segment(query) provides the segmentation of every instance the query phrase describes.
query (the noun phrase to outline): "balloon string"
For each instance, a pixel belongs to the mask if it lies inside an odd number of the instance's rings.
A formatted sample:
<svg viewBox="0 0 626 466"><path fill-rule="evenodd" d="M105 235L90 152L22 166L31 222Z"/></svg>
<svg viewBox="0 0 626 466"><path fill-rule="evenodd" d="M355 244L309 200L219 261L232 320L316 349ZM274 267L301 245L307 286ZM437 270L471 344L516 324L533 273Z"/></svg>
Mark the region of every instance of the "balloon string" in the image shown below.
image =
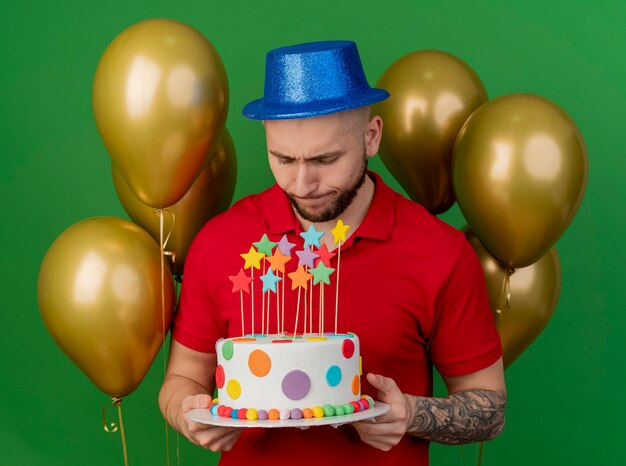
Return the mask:
<svg viewBox="0 0 626 466"><path fill-rule="evenodd" d="M507 266L505 274L503 281L502 290L498 308L496 310L496 326L499 330L499 322L503 312L503 308L509 309L511 304L511 300L510 281L511 276L516 271L512 266Z"/></svg>
<svg viewBox="0 0 626 466"><path fill-rule="evenodd" d="M106 413L105 415L106 406L106 402L103 407L102 412L102 418L104 430L108 433L114 433L120 430L123 450L124 465L128 466L128 458L124 426L123 421L121 404L123 400L122 398L114 397L112 399L112 405L117 407L119 424L114 422L108 423L106 419Z"/></svg>
<svg viewBox="0 0 626 466"><path fill-rule="evenodd" d="M165 320L165 288L164 284L165 280L165 266L164 261L166 255L172 256L172 262L175 262L176 253L172 251L164 251L174 227L175 221L175 215L170 211L159 209L155 209L155 214L159 216L159 222L160 226L159 231L160 256L161 262L160 266L161 272L161 296L162 318L162 333L163 341L166 341ZM164 420L166 459L167 466L170 466L169 437L169 427L166 419ZM164 212L169 213L172 217L172 221L170 229L164 240ZM165 377L167 364L166 348L163 348L163 377Z"/></svg>
<svg viewBox="0 0 626 466"><path fill-rule="evenodd" d="M478 465L476 466L481 466L483 453L484 443L485 442L480 442L479 452L478 457Z"/></svg>
<svg viewBox="0 0 626 466"><path fill-rule="evenodd" d="M181 434L177 433L176 453L177 459L177 466L180 466L180 435Z"/></svg>

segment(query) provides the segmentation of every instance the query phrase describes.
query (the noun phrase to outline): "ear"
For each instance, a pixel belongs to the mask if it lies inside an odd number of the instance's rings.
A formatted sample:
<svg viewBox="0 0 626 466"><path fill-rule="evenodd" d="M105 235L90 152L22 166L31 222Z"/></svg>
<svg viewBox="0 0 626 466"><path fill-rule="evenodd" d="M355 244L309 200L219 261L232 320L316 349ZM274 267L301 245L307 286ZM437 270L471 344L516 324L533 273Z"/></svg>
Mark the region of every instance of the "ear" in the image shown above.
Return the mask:
<svg viewBox="0 0 626 466"><path fill-rule="evenodd" d="M369 157L372 157L378 153L379 148L382 135L383 123L382 118L377 115L371 118L371 119L367 125L365 132L366 155Z"/></svg>

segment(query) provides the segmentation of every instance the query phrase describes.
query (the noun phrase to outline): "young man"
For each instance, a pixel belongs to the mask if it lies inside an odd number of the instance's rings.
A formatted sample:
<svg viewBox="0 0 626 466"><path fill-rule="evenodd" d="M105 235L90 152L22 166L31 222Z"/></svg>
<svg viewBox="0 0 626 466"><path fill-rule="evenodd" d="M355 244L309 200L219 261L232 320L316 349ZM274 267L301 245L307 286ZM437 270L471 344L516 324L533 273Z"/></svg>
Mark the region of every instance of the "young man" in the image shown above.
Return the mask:
<svg viewBox="0 0 626 466"><path fill-rule="evenodd" d="M428 441L456 444L486 440L497 436L504 424L505 389L499 337L493 323L479 262L462 234L426 212L422 207L392 191L377 175L367 170L367 160L377 153L384 125L379 116L370 117L369 105L388 97L388 92L368 86L354 42L317 42L273 50L267 55L265 96L243 108L246 117L264 121L269 163L277 184L265 192L239 200L229 211L209 221L196 238L187 256L181 299L175 323L168 369L159 399L161 410L170 424L197 445L222 453L223 464L240 464L250 460L306 464L428 464ZM241 268L239 255L266 232L275 242L284 234L294 244L311 224L325 233L323 240L329 250L335 249L330 232L339 218L351 226L346 243L342 245L339 320L339 332L353 331L360 337L364 369L363 391L392 406L390 412L375 419L334 428L327 426L308 429L241 429L197 424L185 416L189 410L208 406L213 392L216 361L214 346L218 338L241 335L239 299L227 278ZM450 394L444 398L432 398L432 365L441 373ZM296 300L288 294L286 308Z"/></svg>

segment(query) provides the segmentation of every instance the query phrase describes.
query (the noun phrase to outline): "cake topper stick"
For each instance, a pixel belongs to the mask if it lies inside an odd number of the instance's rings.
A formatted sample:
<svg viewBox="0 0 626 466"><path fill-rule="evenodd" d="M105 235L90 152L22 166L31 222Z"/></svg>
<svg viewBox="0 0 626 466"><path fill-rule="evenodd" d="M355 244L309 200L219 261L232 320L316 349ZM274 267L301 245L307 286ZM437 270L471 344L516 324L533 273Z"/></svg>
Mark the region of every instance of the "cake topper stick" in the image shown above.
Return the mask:
<svg viewBox="0 0 626 466"><path fill-rule="evenodd" d="M281 239L276 246L277 248L283 256L289 257L289 261L291 258L291 250L295 247L295 243L291 243L288 239L287 235L285 233ZM282 270L283 275L282 292L281 299L282 303L281 305L282 311L280 323L280 332L284 332L285 327L284 324L284 286L285 280L284 282L285 269Z"/></svg>
<svg viewBox="0 0 626 466"><path fill-rule="evenodd" d="M277 247L271 257L266 257L266 259L270 264L272 269L278 273L282 272L282 293L283 313L282 320L284 329L284 286L285 266L291 259L291 255L285 255L281 246L285 248L285 242L289 243L284 235L283 238L277 245ZM277 315L277 330L280 334L281 322L279 315ZM268 333L269 331L269 303L268 301ZM278 310L278 293L277 296L277 314ZM286 250L289 252L293 246L293 245Z"/></svg>
<svg viewBox="0 0 626 466"><path fill-rule="evenodd" d="M307 297L306 290L304 293L304 316L302 328L302 333L306 333L306 323L308 312Z"/></svg>
<svg viewBox="0 0 626 466"><path fill-rule="evenodd" d="M258 241L252 243L255 248L266 257L271 256L273 248L277 245L277 243L270 241L267 234L263 234L262 238ZM265 329L266 325L265 320L265 298L263 295L262 304L262 333L265 333ZM265 261L263 261L263 275L265 276L266 272Z"/></svg>
<svg viewBox="0 0 626 466"><path fill-rule="evenodd" d="M284 295L285 297L284 290L284 282L283 280L282 289L282 295L281 300L282 298L281 311L281 321L280 319L281 325L281 333L285 332L284 331L285 326L284 325Z"/></svg>
<svg viewBox="0 0 626 466"><path fill-rule="evenodd" d="M346 234L350 227L349 225L344 224L343 220L339 219L335 227L330 231L333 235L334 242L337 246L338 251L337 252L337 270L336 285L335 308L335 334L339 333L338 332L338 304L340 267L341 244L346 242Z"/></svg>
<svg viewBox="0 0 626 466"><path fill-rule="evenodd" d="M311 224L306 232L301 232L300 235L305 240L302 253L310 262L306 264L309 269L314 268L314 259L320 256L313 252L313 246L320 247L320 239L323 237L324 233L316 230L315 225ZM312 316L313 308L313 288L311 288L309 296L309 310ZM305 317L304 326L306 331L306 315ZM302 261L304 257L299 255ZM305 292L305 303L306 301L306 290ZM308 245L311 249L307 248ZM312 333L312 327L310 330Z"/></svg>
<svg viewBox="0 0 626 466"><path fill-rule="evenodd" d="M309 330L312 334L313 332L312 318L313 314L313 287L312 285L310 290L309 297L309 302L310 314L311 324Z"/></svg>
<svg viewBox="0 0 626 466"><path fill-rule="evenodd" d="M293 338L295 340L297 332L301 295L301 288L304 288L306 293L308 285L308 281L312 276L310 273L306 272L303 266L299 265L296 271L288 274L292 281L292 290L298 287L298 292L296 310L296 314Z"/></svg>
<svg viewBox="0 0 626 466"><path fill-rule="evenodd" d="M298 322L300 306L301 288L298 288L298 292L296 309L295 326L294 324L293 340L296 340ZM306 287L305 289L305 301L306 299Z"/></svg>
<svg viewBox="0 0 626 466"><path fill-rule="evenodd" d="M266 274L260 277L263 283L263 300L265 303L266 297L265 293L267 293L267 319L265 319L265 315L263 316L264 326L262 329L262 334L269 333L270 321L270 301L271 296L268 292L270 291L276 294L277 292L277 283L283 280L274 273L272 267L269 268Z"/></svg>
<svg viewBox="0 0 626 466"><path fill-rule="evenodd" d="M242 336L245 336L244 316L243 293L244 291L249 294L250 294L249 286L253 279L245 274L243 267L236 276L229 276L229 278L233 284L232 293L240 292L241 323L242 321Z"/></svg>
<svg viewBox="0 0 626 466"><path fill-rule="evenodd" d="M243 292L240 291L240 302L241 318L241 322L242 332L241 333L242 337L245 336L244 314L243 303Z"/></svg>
<svg viewBox="0 0 626 466"><path fill-rule="evenodd" d="M251 274L252 279L251 288L251 334L254 335L255 331L255 319L254 300L255 302L254 295L254 269L252 269Z"/></svg>
<svg viewBox="0 0 626 466"><path fill-rule="evenodd" d="M324 284L320 282L320 302L318 308L319 306L320 312L320 321L318 329L317 329L319 334L322 335L323 332L324 334L324 301L323 295L324 297Z"/></svg>
<svg viewBox="0 0 626 466"><path fill-rule="evenodd" d="M332 252L328 251L326 244L322 244L322 247L317 250L319 257L316 261L316 265L323 263L324 266L329 267L331 266L331 259L337 254ZM322 287L320 290L320 303L322 315L322 324L321 326L322 330L320 335L324 333L325 327L325 289Z"/></svg>
<svg viewBox="0 0 626 466"><path fill-rule="evenodd" d="M277 329L276 333L279 334L281 331L280 310L280 299L278 293L276 295L276 323ZM284 273L283 275L282 285L283 293L283 297L284 295Z"/></svg>
<svg viewBox="0 0 626 466"><path fill-rule="evenodd" d="M241 257L245 260L244 269L252 268L251 279L252 277L251 286L252 291L251 294L251 304L252 326L252 334L256 333L255 332L255 326L254 319L255 315L254 308L254 268L261 270L260 269L260 262L266 254L257 251L253 246L251 246L249 252L240 254Z"/></svg>
<svg viewBox="0 0 626 466"><path fill-rule="evenodd" d="M327 267L322 261L319 261L316 267L310 270L311 275L313 276L313 285L320 284L320 299L318 309L319 307L319 321L318 332L321 336L324 330L324 284L330 285L330 275L334 272L334 268Z"/></svg>

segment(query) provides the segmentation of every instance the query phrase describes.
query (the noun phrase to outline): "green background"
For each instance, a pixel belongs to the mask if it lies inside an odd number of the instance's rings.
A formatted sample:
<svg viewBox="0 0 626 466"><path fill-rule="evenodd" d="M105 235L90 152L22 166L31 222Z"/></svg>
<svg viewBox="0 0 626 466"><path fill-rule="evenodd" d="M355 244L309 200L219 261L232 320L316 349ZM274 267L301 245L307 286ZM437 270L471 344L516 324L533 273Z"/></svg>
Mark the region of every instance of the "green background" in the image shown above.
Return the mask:
<svg viewBox="0 0 626 466"><path fill-rule="evenodd" d="M626 59L626 7L623 1L394 1L328 1L232 2L195 1L89 2L68 0L52 2L3 2L0 17L0 168L2 275L0 349L0 463L10 465L122 464L120 435L103 433L100 410L107 400L52 342L40 318L36 297L37 270L48 247L61 232L79 220L98 215L125 216L112 185L109 158L98 135L91 110L91 86L97 62L109 42L126 27L145 18L160 17L176 18L197 28L214 43L224 62L230 81L231 105L227 123L238 151L239 167L236 198L264 189L273 180L266 163L262 125L241 117L241 106L262 94L265 53L273 47L314 40L351 39L357 42L370 83L374 84L388 65L410 51L427 48L445 50L465 60L480 75L491 97L526 91L547 97L562 106L578 124L588 147L590 172L586 197L576 218L558 243L564 270L562 295L554 317L537 341L506 372L508 391L507 424L502 436L485 445L484 465L617 464L624 458L626 320L624 288L624 212L626 163L623 154ZM164 426L155 401L163 372L160 355L142 385L123 404L131 465L165 465ZM476 464L475 447L432 446L431 464ZM213 464L217 456L180 440L181 465ZM443 217L458 228L465 224L456 207ZM373 164L393 186L400 188L377 161ZM177 435L171 433L174 465Z"/></svg>

